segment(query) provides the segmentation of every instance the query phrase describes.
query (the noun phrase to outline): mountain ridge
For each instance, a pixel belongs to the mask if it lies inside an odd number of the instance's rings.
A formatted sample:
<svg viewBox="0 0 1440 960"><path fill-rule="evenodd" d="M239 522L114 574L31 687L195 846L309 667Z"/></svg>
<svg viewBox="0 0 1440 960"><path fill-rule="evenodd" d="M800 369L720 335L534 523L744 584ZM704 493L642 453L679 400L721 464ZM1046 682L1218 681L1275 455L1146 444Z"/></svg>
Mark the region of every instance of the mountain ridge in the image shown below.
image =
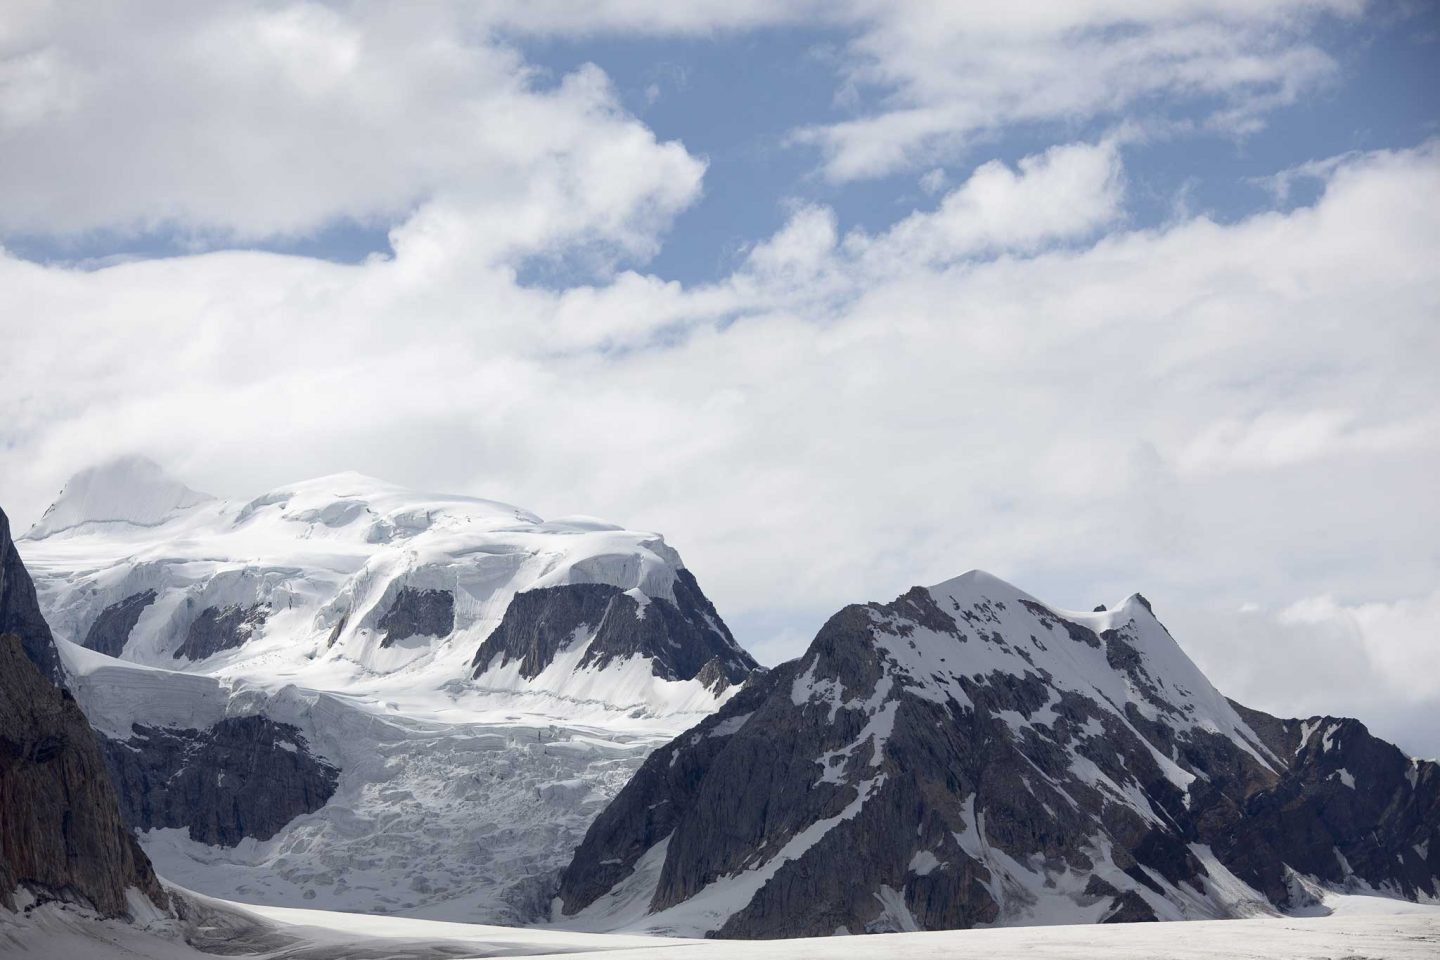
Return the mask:
<svg viewBox="0 0 1440 960"><path fill-rule="evenodd" d="M542 713L580 687L589 701L604 684L588 676L491 671L488 642L518 595L539 590L608 588L640 628L621 631L637 642L606 653L597 616L586 633L546 642L547 663L569 646L586 647L578 673L594 673L638 657L651 681L618 683L632 695L613 708L704 713L713 708L720 689L740 682L758 665L737 643L681 559L659 534L630 530L585 516L550 520L500 501L416 492L350 471L288 485L249 499L223 500L195 492L148 461L129 458L77 474L41 521L22 539L45 607L58 634L87 647L142 664L221 675L276 671L318 689L382 688L437 691L472 676L477 688L540 701ZM722 686L694 679L711 660L724 675ZM650 603L661 603L659 620L643 621Z"/></svg>
<svg viewBox="0 0 1440 960"><path fill-rule="evenodd" d="M67 484L104 510L65 505L51 514L81 521L20 540L77 699L99 733L123 813L166 878L207 894L334 907L520 924L538 919L586 826L653 747L714 710L757 669L672 547L658 533L631 530L590 517L549 519L495 500L421 493L351 472L295 483L246 499L201 498L172 509L177 480L130 465L122 471L130 488L107 498L91 483ZM121 500L143 505L139 523L117 518ZM157 480L160 495L133 488ZM498 654L477 664L482 648Z"/></svg>
<svg viewBox="0 0 1440 960"><path fill-rule="evenodd" d="M1227 917L1314 910L1326 885L1373 889L1416 900L1440 895L1440 767L1407 758L1351 720L1321 730L1320 721L1283 721L1233 704L1214 690L1137 593L1115 609L1081 613L1050 607L988 574L973 572L929 588L914 588L892 602L850 605L827 620L805 654L750 684L712 716L653 754L590 829L562 879L555 918L580 927L756 938L1015 924Z"/></svg>

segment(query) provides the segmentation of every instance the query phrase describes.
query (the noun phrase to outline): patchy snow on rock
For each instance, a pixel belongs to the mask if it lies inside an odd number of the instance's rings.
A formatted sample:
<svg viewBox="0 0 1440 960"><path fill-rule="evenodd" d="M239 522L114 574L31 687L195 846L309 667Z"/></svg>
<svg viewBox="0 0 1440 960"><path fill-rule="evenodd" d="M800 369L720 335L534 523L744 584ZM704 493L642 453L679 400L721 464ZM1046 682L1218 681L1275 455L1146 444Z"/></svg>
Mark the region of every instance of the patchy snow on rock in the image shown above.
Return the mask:
<svg viewBox="0 0 1440 960"><path fill-rule="evenodd" d="M925 876L941 865L941 861L937 858L933 852L926 850L920 850L913 855L909 865L910 872L920 876Z"/></svg>
<svg viewBox="0 0 1440 960"><path fill-rule="evenodd" d="M1311 908L1326 889L1362 890L1411 899L1435 897L1435 870L1412 857L1434 807L1414 764L1352 720L1283 721L1230 702L1194 666L1139 594L1107 610L1083 613L1053 607L988 574L974 571L929 588L915 587L892 602L849 605L828 620L804 655L762 677L636 775L598 820L562 877L556 922L585 929L764 938L865 930L1249 917ZM622 888L636 904L631 878L637 856L654 871L658 836L668 837L649 911L620 917L594 907ZM1305 839L1315 829L1336 842L1334 864L1313 857ZM1336 806L1328 778L1362 795Z"/></svg>
<svg viewBox="0 0 1440 960"><path fill-rule="evenodd" d="M1142 598L1134 594L1112 609L1086 613L1052 607L984 571L973 571L927 589L942 610L958 619L963 638L921 627L904 636L877 633L878 642L915 694L932 699L970 703L957 681L960 664L965 676L984 679L995 673L1016 676L1043 671L1050 677L1051 690L1073 690L1106 705L1122 720L1128 703L1148 719L1159 719L1180 730L1198 729L1230 737L1267 767L1277 767L1277 761L1165 629ZM1136 662L1127 669L1116 669L1115 654L1100 637L1110 631L1135 653ZM1157 750L1154 757L1179 789L1186 789L1195 776ZM1054 695L1028 723L1049 723L1053 718ZM1075 625L1089 632L1092 642L1070 642L1066 632Z"/></svg>

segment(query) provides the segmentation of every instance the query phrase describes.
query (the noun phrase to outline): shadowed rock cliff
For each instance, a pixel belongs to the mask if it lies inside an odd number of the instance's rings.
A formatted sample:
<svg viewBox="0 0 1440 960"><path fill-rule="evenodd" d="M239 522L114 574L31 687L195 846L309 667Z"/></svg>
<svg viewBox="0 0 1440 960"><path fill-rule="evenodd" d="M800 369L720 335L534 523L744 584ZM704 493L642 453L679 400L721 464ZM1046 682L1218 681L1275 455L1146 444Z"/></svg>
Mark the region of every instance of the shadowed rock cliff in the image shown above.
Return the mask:
<svg viewBox="0 0 1440 960"><path fill-rule="evenodd" d="M475 676L519 659L521 677L534 678L550 665L558 653L578 642L587 644L577 666L600 669L634 655L649 658L654 674L668 680L689 680L700 675L707 688L718 691L745 680L758 667L755 661L738 645L691 573L679 568L674 585L675 601L659 597L639 600L631 593L609 584L581 583L531 590L515 595L497 629L480 645L473 662Z"/></svg>
<svg viewBox="0 0 1440 960"><path fill-rule="evenodd" d="M52 633L40 610L34 585L15 548L7 515L0 509L0 634L12 634L18 636L25 654L48 681L61 687L65 685L64 674L54 644Z"/></svg>
<svg viewBox="0 0 1440 960"><path fill-rule="evenodd" d="M339 769L310 753L306 742L295 727L256 715L224 719L206 730L157 728L135 725L131 739L105 740L106 758L119 794L125 820L139 830L184 826L192 840L214 845L235 846L247 837L267 841L295 817L318 810L335 793Z"/></svg>
<svg viewBox="0 0 1440 960"><path fill-rule="evenodd" d="M35 604L35 591L11 541L6 516L0 511L0 566L5 580L0 595L0 755L0 904L14 910L14 890L22 887L41 899L81 900L106 917L128 914L127 890L134 888L162 908L169 902L144 853L121 820L117 801L95 736L73 697L55 681L61 669L52 638Z"/></svg>

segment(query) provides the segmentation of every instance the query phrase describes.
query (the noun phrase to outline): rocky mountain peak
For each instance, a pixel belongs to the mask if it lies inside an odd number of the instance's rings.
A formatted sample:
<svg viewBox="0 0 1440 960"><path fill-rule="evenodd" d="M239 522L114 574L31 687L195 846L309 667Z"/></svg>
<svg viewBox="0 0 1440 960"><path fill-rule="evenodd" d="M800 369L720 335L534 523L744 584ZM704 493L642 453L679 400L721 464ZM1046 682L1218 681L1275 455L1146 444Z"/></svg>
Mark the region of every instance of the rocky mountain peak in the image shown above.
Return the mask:
<svg viewBox="0 0 1440 960"><path fill-rule="evenodd" d="M1284 721L1230 703L1209 683L1137 593L1112 609L1080 613L1053 608L997 578L975 571L890 601L847 606L828 620L803 656L750 683L717 713L654 754L593 825L561 883L561 913L600 930L622 925L685 935L771 937L1014 924L1231 917L1312 907L1309 891L1325 885L1353 885L1411 899L1440 893L1440 772L1431 764L1415 765L1354 722Z"/></svg>

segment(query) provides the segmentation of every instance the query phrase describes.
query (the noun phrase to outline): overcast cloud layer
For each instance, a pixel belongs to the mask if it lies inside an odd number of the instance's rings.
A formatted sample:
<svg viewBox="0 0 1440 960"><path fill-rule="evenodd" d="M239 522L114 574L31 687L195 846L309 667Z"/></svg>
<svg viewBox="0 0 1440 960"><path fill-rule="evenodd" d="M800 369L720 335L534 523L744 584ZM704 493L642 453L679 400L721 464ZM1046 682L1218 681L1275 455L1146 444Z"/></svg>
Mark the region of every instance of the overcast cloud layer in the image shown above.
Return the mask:
<svg viewBox="0 0 1440 960"><path fill-rule="evenodd" d="M353 468L408 484L517 502L545 514L586 513L665 533L762 660L794 656L833 609L984 567L1057 604L1087 607L1142 590L1190 653L1232 697L1286 714L1352 713L1416 752L1440 753L1437 629L1440 625L1440 376L1440 143L1351 151L1276 176L1320 188L1316 200L1292 207L1284 194L1233 223L1180 212L1158 227L1133 225L1131 147L1176 125L1233 138L1336 78L1336 63L1312 29L1366 15L1360 3L1101 2L1022 6L1025 13L936 15L931 4L654 4L633 0L599 5L535 4L482 22L463 5L145 5L106 12L23 2L0 17L0 234L66 240L164 231L206 248L300 236L346 220L389 228L393 254L350 265L268 252L222 250L166 259L74 264L0 256L0 501L23 529L75 470L114 454L145 452L203 490L242 496L303 477ZM812 150L815 176L842 183L909 172L926 186L881 229L844 228L830 207L797 203L774 235L753 237L735 269L712 283L682 286L643 267L706 187L707 159L657 136L626 107L599 66L546 77L526 62L517 37L648 34L723 37L817 22L850 38L836 51L836 101L857 107L791 130L788 148ZM1050 145L1013 164L984 157L985 137L1040 121L1056 123ZM564 283L520 282L534 257L580 265ZM975 158L953 179L927 173L962 153Z"/></svg>

